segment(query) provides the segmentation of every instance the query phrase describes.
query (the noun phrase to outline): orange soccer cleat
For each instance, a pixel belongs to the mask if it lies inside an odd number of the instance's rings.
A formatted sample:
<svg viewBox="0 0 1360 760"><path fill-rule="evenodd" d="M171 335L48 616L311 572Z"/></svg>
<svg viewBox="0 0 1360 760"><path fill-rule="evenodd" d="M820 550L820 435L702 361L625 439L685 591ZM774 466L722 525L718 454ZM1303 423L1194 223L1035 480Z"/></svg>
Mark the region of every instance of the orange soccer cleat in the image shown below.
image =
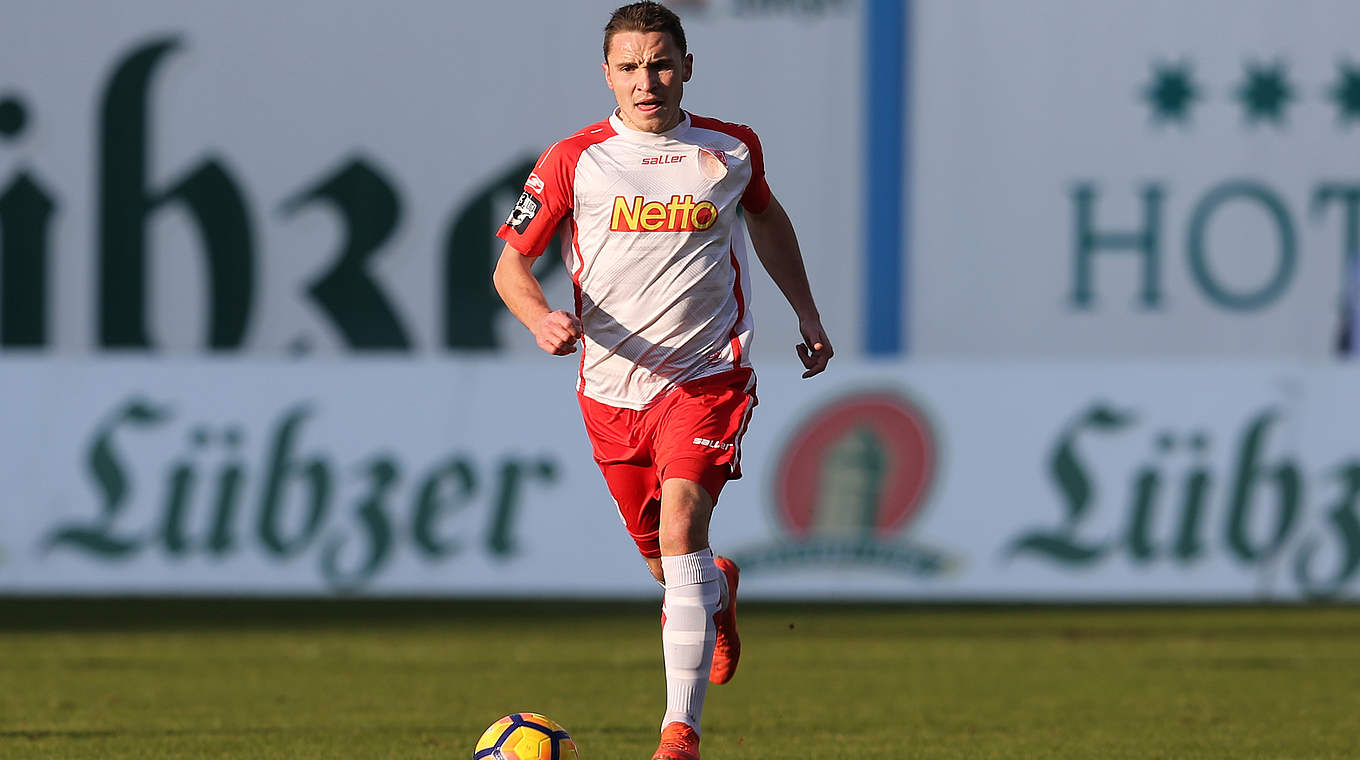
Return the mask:
<svg viewBox="0 0 1360 760"><path fill-rule="evenodd" d="M700 760L699 749L699 738L692 727L679 721L669 723L662 729L659 747L653 756L651 760Z"/></svg>
<svg viewBox="0 0 1360 760"><path fill-rule="evenodd" d="M741 643L737 628L736 617L736 598L740 572L738 566L731 560L725 557L715 557L715 563L723 575L729 591L727 606L715 614L716 640L709 680L715 684L724 684L731 680L736 671L741 653Z"/></svg>

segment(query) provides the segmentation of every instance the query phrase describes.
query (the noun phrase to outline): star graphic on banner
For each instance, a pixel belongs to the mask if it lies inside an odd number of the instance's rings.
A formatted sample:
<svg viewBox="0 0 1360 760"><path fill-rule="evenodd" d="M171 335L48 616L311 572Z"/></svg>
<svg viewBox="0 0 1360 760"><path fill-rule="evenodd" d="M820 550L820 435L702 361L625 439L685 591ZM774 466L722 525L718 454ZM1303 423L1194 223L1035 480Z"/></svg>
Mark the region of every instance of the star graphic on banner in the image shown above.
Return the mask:
<svg viewBox="0 0 1360 760"><path fill-rule="evenodd" d="M1294 95L1283 64L1278 62L1268 66L1250 63L1246 64L1246 80L1238 89L1236 93L1244 108L1244 116L1249 124L1262 120L1270 120L1279 125L1283 125L1285 108Z"/></svg>
<svg viewBox="0 0 1360 760"><path fill-rule="evenodd" d="M1347 125L1354 120L1360 120L1360 68L1348 62L1338 64L1338 80L1329 90L1330 97L1337 104L1339 118L1342 123Z"/></svg>
<svg viewBox="0 0 1360 760"><path fill-rule="evenodd" d="M1188 122L1190 107L1200 96L1188 63L1183 62L1177 65L1154 64L1152 81L1145 87L1142 94L1143 98L1151 107L1154 120Z"/></svg>

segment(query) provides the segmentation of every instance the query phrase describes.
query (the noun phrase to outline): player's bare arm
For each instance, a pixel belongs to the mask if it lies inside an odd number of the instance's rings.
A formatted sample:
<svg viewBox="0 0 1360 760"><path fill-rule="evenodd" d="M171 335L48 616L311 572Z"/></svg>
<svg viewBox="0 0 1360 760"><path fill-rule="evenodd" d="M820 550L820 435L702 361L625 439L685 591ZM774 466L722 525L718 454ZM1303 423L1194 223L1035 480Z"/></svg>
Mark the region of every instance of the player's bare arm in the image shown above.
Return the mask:
<svg viewBox="0 0 1360 760"><path fill-rule="evenodd" d="M492 278L498 293L509 309L534 336L539 347L552 355L567 355L575 352L582 333L581 322L575 314L560 310L552 310L546 300L540 283L531 270L535 258L524 255L512 246L505 244Z"/></svg>
<svg viewBox="0 0 1360 760"><path fill-rule="evenodd" d="M802 377L807 378L823 372L834 353L832 346L820 321L820 316L814 300L792 222L776 198L772 194L768 206L762 213L746 215L748 233L760 261L793 308L799 322L799 329L804 342L794 348L805 369Z"/></svg>

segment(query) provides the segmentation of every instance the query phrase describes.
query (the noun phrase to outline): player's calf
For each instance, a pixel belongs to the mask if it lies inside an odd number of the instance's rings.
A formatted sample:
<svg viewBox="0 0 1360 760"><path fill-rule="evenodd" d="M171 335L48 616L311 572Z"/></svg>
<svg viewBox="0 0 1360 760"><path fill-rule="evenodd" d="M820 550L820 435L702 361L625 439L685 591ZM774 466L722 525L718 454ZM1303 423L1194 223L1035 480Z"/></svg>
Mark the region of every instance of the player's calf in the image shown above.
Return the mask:
<svg viewBox="0 0 1360 760"><path fill-rule="evenodd" d="M701 720L716 633L713 617L719 606L723 581L709 549L689 554L662 557L666 580L662 634L667 688L667 707L662 725L678 722L697 728Z"/></svg>

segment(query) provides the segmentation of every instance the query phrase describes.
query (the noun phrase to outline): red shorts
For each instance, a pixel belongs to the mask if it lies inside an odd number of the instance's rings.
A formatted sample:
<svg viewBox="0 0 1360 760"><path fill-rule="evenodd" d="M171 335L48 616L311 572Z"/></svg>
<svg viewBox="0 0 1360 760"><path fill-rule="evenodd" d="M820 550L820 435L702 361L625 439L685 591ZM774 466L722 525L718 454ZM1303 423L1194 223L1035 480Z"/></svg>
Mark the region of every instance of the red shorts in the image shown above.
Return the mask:
<svg viewBox="0 0 1360 760"><path fill-rule="evenodd" d="M661 483L670 478L680 478L700 483L716 502L726 481L740 478L740 441L756 403L754 374L749 368L721 373L682 384L645 410L624 409L604 404L578 394L586 429L593 447L593 452L626 527L644 557L660 557L658 533L660 514Z"/></svg>

